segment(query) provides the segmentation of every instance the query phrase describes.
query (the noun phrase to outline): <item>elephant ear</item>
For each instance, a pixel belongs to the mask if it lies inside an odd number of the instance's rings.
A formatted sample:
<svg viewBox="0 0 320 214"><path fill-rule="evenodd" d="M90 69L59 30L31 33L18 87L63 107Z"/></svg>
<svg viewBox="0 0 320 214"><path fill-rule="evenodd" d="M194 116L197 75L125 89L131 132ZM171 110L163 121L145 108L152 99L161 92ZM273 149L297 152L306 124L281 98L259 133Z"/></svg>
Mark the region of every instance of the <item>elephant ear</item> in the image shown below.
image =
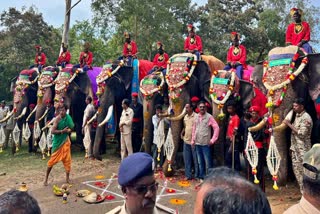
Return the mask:
<svg viewBox="0 0 320 214"><path fill-rule="evenodd" d="M242 106L245 110L246 109L250 107L250 103L251 101L254 97L254 92L253 85L249 82L242 80L240 80L240 87L239 92L241 99Z"/></svg>

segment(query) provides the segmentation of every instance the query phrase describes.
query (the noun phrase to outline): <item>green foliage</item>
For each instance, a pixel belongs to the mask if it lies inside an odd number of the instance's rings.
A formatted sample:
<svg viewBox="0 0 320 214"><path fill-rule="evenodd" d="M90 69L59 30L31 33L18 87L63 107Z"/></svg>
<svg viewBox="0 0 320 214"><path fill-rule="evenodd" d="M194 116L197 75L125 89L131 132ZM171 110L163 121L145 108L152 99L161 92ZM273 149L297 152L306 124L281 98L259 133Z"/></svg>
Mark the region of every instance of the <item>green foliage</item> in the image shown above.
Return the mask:
<svg viewBox="0 0 320 214"><path fill-rule="evenodd" d="M0 73L0 91L1 89L0 99L9 99L13 96L9 92L9 82L14 77L22 70L27 68L34 63L35 51L34 46L38 44L42 45L44 51L47 56L47 64L50 65L55 63L58 55L61 38L59 31L50 26L44 21L41 13L37 12L35 8L31 7L27 9L24 8L20 11L14 8L10 8L6 11L2 12L0 16L1 23L0 40L0 62L1 66Z"/></svg>

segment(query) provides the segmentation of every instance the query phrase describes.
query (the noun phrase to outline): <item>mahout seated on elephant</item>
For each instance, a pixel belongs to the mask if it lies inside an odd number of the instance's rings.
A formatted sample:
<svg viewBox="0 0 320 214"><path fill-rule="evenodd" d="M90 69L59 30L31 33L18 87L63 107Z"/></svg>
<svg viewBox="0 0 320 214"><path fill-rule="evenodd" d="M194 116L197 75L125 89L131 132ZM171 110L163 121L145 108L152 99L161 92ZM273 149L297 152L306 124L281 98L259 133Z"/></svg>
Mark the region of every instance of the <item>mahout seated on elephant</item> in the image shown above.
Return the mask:
<svg viewBox="0 0 320 214"><path fill-rule="evenodd" d="M60 54L56 63L56 66L61 66L63 68L67 65L65 64L69 64L71 59L71 55L69 51L68 50L68 45L64 43L61 44L62 50L62 52Z"/></svg>
<svg viewBox="0 0 320 214"><path fill-rule="evenodd" d="M200 36L195 34L195 28L192 24L188 24L187 28L188 32L188 36L185 40L184 45L184 51L188 53L191 53L196 55L198 60L200 59L200 55L202 54L203 50L202 44L202 40Z"/></svg>
<svg viewBox="0 0 320 214"><path fill-rule="evenodd" d="M157 43L157 49L158 53L155 56L153 60L153 65L154 65L152 69L147 73L150 74L155 71L162 71L165 76L166 74L167 63L169 59L169 55L164 51L164 46L159 40Z"/></svg>
<svg viewBox="0 0 320 214"><path fill-rule="evenodd" d="M46 56L44 52L42 52L42 48L41 45L36 45L35 47L36 51L35 60L34 59L34 64L29 67L29 69L36 67L38 70L38 72L41 72L42 68L45 66L46 62Z"/></svg>
<svg viewBox="0 0 320 214"><path fill-rule="evenodd" d="M74 65L74 68L80 68L85 72L89 70L92 70L93 54L90 50L89 52L90 47L90 43L86 41L83 47L84 48L82 52L80 53L79 60L79 64Z"/></svg>
<svg viewBox="0 0 320 214"><path fill-rule="evenodd" d="M131 36L129 32L124 32L125 43L124 43L123 47L122 56L119 57L118 60L123 60L125 65L128 66L132 66L132 64L133 60L137 58L138 49L137 46L136 42L133 40L131 40Z"/></svg>

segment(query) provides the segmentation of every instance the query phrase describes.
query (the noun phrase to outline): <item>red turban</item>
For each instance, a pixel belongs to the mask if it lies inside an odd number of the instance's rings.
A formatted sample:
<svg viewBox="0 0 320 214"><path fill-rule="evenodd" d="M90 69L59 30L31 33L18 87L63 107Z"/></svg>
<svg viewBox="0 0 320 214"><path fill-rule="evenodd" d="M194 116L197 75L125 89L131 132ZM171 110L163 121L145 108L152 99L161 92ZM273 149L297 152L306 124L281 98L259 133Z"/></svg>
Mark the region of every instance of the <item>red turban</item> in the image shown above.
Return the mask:
<svg viewBox="0 0 320 214"><path fill-rule="evenodd" d="M200 99L198 97L194 96L191 98L191 102L198 102Z"/></svg>
<svg viewBox="0 0 320 214"><path fill-rule="evenodd" d="M251 106L249 110L250 112L254 112L252 111L259 113L260 111L260 107L258 106Z"/></svg>
<svg viewBox="0 0 320 214"><path fill-rule="evenodd" d="M35 103L34 105L33 103L29 105L29 108L34 108L35 107Z"/></svg>
<svg viewBox="0 0 320 214"><path fill-rule="evenodd" d="M138 93L134 92L130 95L132 95L132 97L138 97Z"/></svg>
<svg viewBox="0 0 320 214"><path fill-rule="evenodd" d="M290 15L293 16L296 12L300 15L304 14L302 13L304 12L300 9L296 8L292 8L290 11Z"/></svg>

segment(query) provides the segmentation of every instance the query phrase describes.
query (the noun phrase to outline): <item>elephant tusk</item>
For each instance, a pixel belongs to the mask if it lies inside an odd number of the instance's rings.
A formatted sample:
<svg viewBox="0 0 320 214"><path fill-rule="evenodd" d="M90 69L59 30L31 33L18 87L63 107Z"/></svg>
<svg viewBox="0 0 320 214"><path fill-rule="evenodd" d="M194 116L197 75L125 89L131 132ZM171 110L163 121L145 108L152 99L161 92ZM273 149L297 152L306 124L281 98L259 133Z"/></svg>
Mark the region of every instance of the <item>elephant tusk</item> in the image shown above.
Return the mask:
<svg viewBox="0 0 320 214"><path fill-rule="evenodd" d="M87 125L91 124L93 121L94 120L97 118L97 114L99 113L96 113L87 123Z"/></svg>
<svg viewBox="0 0 320 214"><path fill-rule="evenodd" d="M107 123L110 119L113 113L113 105L111 105L110 107L109 105L108 112L105 118L98 126L101 127Z"/></svg>
<svg viewBox="0 0 320 214"><path fill-rule="evenodd" d="M273 129L274 132L281 132L285 130L288 126L284 123L282 123L278 126L277 126L274 128Z"/></svg>
<svg viewBox="0 0 320 214"><path fill-rule="evenodd" d="M28 122L30 118L35 112L37 108L38 105L37 104L31 113L30 113L26 120L26 122Z"/></svg>
<svg viewBox="0 0 320 214"><path fill-rule="evenodd" d="M45 119L43 118L47 115L48 111L48 109L47 107L44 113L38 120L39 122L43 119Z"/></svg>
<svg viewBox="0 0 320 214"><path fill-rule="evenodd" d="M252 127L250 127L247 129L251 132L255 132L261 130L265 125L267 121L268 120L264 119L262 120L256 125Z"/></svg>
<svg viewBox="0 0 320 214"><path fill-rule="evenodd" d="M7 114L6 117L1 120L0 119L0 123L5 122L14 114L14 111L13 110Z"/></svg>
<svg viewBox="0 0 320 214"><path fill-rule="evenodd" d="M175 117L167 117L168 120L173 121L177 121L183 119L183 118L186 114L186 108L184 108L180 115L179 115Z"/></svg>
<svg viewBox="0 0 320 214"><path fill-rule="evenodd" d="M48 129L50 125L53 124L53 123L55 119L54 117L50 122L41 129L43 132L47 127Z"/></svg>
<svg viewBox="0 0 320 214"><path fill-rule="evenodd" d="M28 107L24 107L24 108L19 116L18 116L13 119L17 120L24 116L26 114L27 108Z"/></svg>

